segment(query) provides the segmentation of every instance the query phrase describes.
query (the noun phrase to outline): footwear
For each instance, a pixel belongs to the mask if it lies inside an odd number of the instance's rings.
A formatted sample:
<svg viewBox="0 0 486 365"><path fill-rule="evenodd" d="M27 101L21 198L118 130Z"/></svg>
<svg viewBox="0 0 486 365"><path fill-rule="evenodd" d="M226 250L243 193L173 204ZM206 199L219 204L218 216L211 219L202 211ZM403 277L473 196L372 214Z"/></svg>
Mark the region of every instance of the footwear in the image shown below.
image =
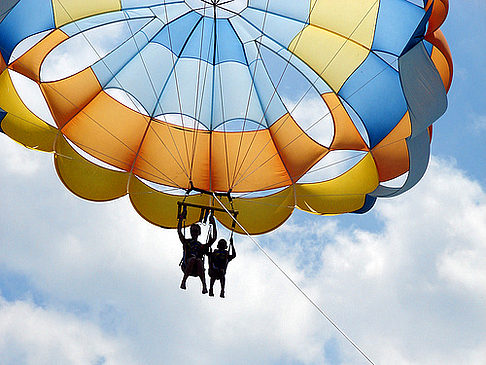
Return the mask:
<svg viewBox="0 0 486 365"><path fill-rule="evenodd" d="M185 290L186 288L186 284L185 283L181 283L180 288Z"/></svg>
<svg viewBox="0 0 486 365"><path fill-rule="evenodd" d="M220 295L221 298L225 298L225 293L223 292L221 292Z"/></svg>
<svg viewBox="0 0 486 365"><path fill-rule="evenodd" d="M214 293L212 289L210 289L209 292L209 296L213 297L214 295Z"/></svg>
<svg viewBox="0 0 486 365"><path fill-rule="evenodd" d="M208 292L207 288L204 287L202 291L202 295L203 294L209 293Z"/></svg>

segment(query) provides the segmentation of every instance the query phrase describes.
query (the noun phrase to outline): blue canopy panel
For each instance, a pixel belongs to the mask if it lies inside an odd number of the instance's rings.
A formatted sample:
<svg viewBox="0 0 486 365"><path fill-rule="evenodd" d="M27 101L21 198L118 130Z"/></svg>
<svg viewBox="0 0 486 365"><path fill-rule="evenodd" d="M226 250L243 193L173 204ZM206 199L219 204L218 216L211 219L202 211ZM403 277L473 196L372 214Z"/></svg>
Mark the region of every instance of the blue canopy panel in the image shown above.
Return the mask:
<svg viewBox="0 0 486 365"><path fill-rule="evenodd" d="M215 55L214 50L214 19L203 17L200 22L198 22L193 32L189 35L186 43L181 55L181 58L191 58L199 60L204 60L205 62L213 64ZM220 28L218 27L217 33L218 37ZM218 47L220 44L219 40L217 40Z"/></svg>
<svg viewBox="0 0 486 365"><path fill-rule="evenodd" d="M155 110L153 115L161 119L160 116L171 114L177 114L186 116L191 118L197 123L194 125L186 125L186 127L193 127L201 129L210 129L212 117L213 89L212 89L214 74L213 66L206 62L192 58L178 58L174 67L170 68L170 73L164 83L164 88L160 94L155 106ZM172 123L183 125L184 120L175 118ZM172 60L165 63L167 68L174 64ZM165 52L169 51L164 47L160 47ZM171 59L175 56L170 54Z"/></svg>
<svg viewBox="0 0 486 365"><path fill-rule="evenodd" d="M203 17L196 12L190 12L174 20L165 26L151 42L162 44L164 46L178 57L181 53L191 35L195 30L197 26Z"/></svg>
<svg viewBox="0 0 486 365"><path fill-rule="evenodd" d="M434 46L429 42L424 40L423 43L429 56L431 56Z"/></svg>
<svg viewBox="0 0 486 365"><path fill-rule="evenodd" d="M154 20L149 22L146 26L142 28L126 41L117 48L93 65L92 67L102 87L129 87L130 85L126 82L122 82L118 74L118 73L132 61L136 59L140 59L139 52L144 50L147 46L152 38L157 34L163 26L162 22L156 18ZM114 84L108 85L112 80Z"/></svg>
<svg viewBox="0 0 486 365"><path fill-rule="evenodd" d="M407 52L416 45L424 40L425 35L429 24L429 19L432 13L433 7L434 6L430 6L426 13L423 17L420 23L415 31L406 47L404 49L402 53L403 54Z"/></svg>
<svg viewBox="0 0 486 365"><path fill-rule="evenodd" d="M261 41L260 38L264 36L272 40L278 44L284 49L287 49L294 38L298 34L308 25L307 19L309 10L307 7L307 15L305 19L295 19L286 17L276 14L262 12L264 11L248 8L242 12L240 17L231 18L231 21L237 29L246 29L253 41L254 40Z"/></svg>
<svg viewBox="0 0 486 365"><path fill-rule="evenodd" d="M329 147L332 142L334 134L334 126L331 114L321 95L325 92L329 92L330 88L324 83L320 77L313 72L309 72L310 68L296 57L291 57L290 52L284 53L285 52L276 53L268 47L262 46L259 49L261 59L259 63L263 66L262 72L269 78L272 84L271 90L276 92L271 97L279 101L304 132L317 142L324 146ZM276 122L276 121L285 114L280 114L278 117L267 120L270 125ZM265 111L270 100L263 103ZM316 84L320 85L320 89L317 88ZM295 63L299 64L296 68ZM312 78L308 79L307 75Z"/></svg>
<svg viewBox="0 0 486 365"><path fill-rule="evenodd" d="M365 202L362 208L351 213L359 214L363 214L366 213L372 209L376 202L377 198L367 194L365 197Z"/></svg>
<svg viewBox="0 0 486 365"><path fill-rule="evenodd" d="M179 3L179 4L184 3L184 0L129 0L121 0L121 6L123 10L130 9L134 9L148 7L164 5Z"/></svg>
<svg viewBox="0 0 486 365"><path fill-rule="evenodd" d="M400 56L412 37L426 15L425 10L410 2L401 0L381 0L378 15L374 39L372 46L372 51L381 51Z"/></svg>
<svg viewBox="0 0 486 365"><path fill-rule="evenodd" d="M190 7L184 2L176 1L178 2L168 1L167 5L163 5L155 6L149 9L165 24L167 24L187 13L192 11Z"/></svg>
<svg viewBox="0 0 486 365"><path fill-rule="evenodd" d="M332 90L326 82L309 66L294 54L289 51L287 47L284 47L264 35L259 42L251 42L258 48L258 52L266 52L266 54L276 54L275 62L279 62L279 65L275 65L267 58L267 63L271 67L267 67L269 72L272 73L272 78L279 80L286 71L287 65L288 63L297 72L301 74L301 77L305 77L321 95L325 93L332 92ZM276 66L276 70L270 69ZM262 51L265 47L266 51Z"/></svg>
<svg viewBox="0 0 486 365"><path fill-rule="evenodd" d="M217 19L216 24L217 42L215 64L232 61L241 63L247 66L248 65L241 41L229 21L225 19ZM213 23L215 21L211 19Z"/></svg>
<svg viewBox="0 0 486 365"><path fill-rule="evenodd" d="M7 114L8 113L4 111L4 110L0 108L0 132L4 133L4 132L1 127L1 124L3 120Z"/></svg>
<svg viewBox="0 0 486 365"><path fill-rule="evenodd" d="M249 68L254 85L261 107L262 112L264 115L264 120L266 127L270 126L288 112L285 106L279 96L276 92L275 87L268 72L262 60L261 56L261 50L265 47L259 47L253 42L245 43L245 49L247 57L250 63Z"/></svg>
<svg viewBox="0 0 486 365"><path fill-rule="evenodd" d="M226 62L215 66L213 101L213 111L212 130L227 121L234 121L239 124L244 119L251 121L247 129L261 129L267 127L258 91L255 90L251 73L248 67L234 62ZM235 127L228 126L232 131Z"/></svg>
<svg viewBox="0 0 486 365"><path fill-rule="evenodd" d="M254 88L252 77L247 65L232 61L223 62L216 65L191 58L180 58L173 73L170 77L158 103L156 115L171 113L180 113L195 119L207 129L215 129L224 123L223 129L230 130L239 129L234 124L241 125L244 120L249 120L245 126L245 130L260 128L259 124L264 123L264 117L257 93Z"/></svg>
<svg viewBox="0 0 486 365"><path fill-rule="evenodd" d="M310 0L289 1L287 0L248 0L248 8L243 11L242 14L244 16L252 10L260 11L262 14L267 11L269 15L276 15L280 17L296 20L301 22L308 23L309 19L309 11L311 7Z"/></svg>
<svg viewBox="0 0 486 365"><path fill-rule="evenodd" d="M0 33L2 36L0 39L0 51L5 61L8 63L13 50L19 42L31 35L55 28L54 18L52 4L51 0L22 0L7 15L0 24Z"/></svg>
<svg viewBox="0 0 486 365"><path fill-rule="evenodd" d="M204 17L198 24L194 31L188 39L180 57L183 58L190 58L199 59L212 64L217 64L232 61L241 63L246 65L247 63L243 48L241 41L233 28L227 19L217 19L216 24L216 54L214 53L215 49L214 44L214 31L215 26L214 19L210 18Z"/></svg>
<svg viewBox="0 0 486 365"><path fill-rule="evenodd" d="M214 65L204 61L191 58L180 58L177 63L174 71L171 75L157 105L155 115L161 115L169 113L179 113L191 117L202 125L197 128L211 129L212 118L213 114L213 107L215 74Z"/></svg>
<svg viewBox="0 0 486 365"><path fill-rule="evenodd" d="M380 58L371 52L363 63L350 77L345 83L339 92L339 94L354 110L359 116L366 128L370 142L370 148L375 147L398 123L407 111L407 104L402 89L399 74L396 70Z"/></svg>
<svg viewBox="0 0 486 365"><path fill-rule="evenodd" d="M397 71L398 71L398 59L399 57L393 54L384 52L382 51L373 51L374 55L375 54L392 67Z"/></svg>
<svg viewBox="0 0 486 365"><path fill-rule="evenodd" d="M60 28L64 33L71 37L88 30L118 22L140 19L146 19L146 23L157 17L148 9L139 9L135 11L120 11L104 13L81 19L75 22L68 23Z"/></svg>
<svg viewBox="0 0 486 365"><path fill-rule="evenodd" d="M157 43L149 43L125 65L107 85L104 89L115 88L121 88L133 96L144 108L145 114L150 115L154 115L157 105L157 101L160 95L165 89L169 79L174 71L174 65L177 61L174 55L166 48Z"/></svg>

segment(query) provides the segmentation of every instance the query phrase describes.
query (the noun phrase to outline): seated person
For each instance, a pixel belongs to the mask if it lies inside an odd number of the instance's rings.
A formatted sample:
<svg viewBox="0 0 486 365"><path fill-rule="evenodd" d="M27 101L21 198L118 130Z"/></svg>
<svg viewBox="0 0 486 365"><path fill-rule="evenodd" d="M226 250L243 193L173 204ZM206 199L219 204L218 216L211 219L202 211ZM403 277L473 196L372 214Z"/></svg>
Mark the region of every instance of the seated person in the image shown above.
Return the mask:
<svg viewBox="0 0 486 365"><path fill-rule="evenodd" d="M201 227L197 224L192 224L190 227L190 232L191 238L186 239L182 231L182 220L180 216L177 229L180 240L183 245L183 251L182 268L184 273L180 288L182 289L186 289L186 281L189 276L197 276L200 278L202 285L202 293L204 294L208 293L205 279L204 260L204 255L207 254L210 247L216 240L217 235L214 217L211 215L209 221L212 227L212 231L210 231L210 236L208 242L205 244L201 244L198 240L198 238L201 233Z"/></svg>
<svg viewBox="0 0 486 365"><path fill-rule="evenodd" d="M233 242L233 238L230 238L230 247L227 251L227 244L226 240L222 239L219 240L216 250L212 252L210 251L208 255L209 259L209 268L210 284L209 295L214 297L213 287L216 280L220 281L221 288L220 297L224 298L225 294L225 276L228 263L236 257L236 253Z"/></svg>

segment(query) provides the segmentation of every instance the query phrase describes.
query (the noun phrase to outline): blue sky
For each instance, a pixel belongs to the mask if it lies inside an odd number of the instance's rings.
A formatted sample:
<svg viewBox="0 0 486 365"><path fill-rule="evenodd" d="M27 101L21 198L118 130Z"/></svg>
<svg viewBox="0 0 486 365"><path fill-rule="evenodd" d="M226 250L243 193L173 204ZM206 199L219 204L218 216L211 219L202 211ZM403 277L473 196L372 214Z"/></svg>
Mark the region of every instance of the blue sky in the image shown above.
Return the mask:
<svg viewBox="0 0 486 365"><path fill-rule="evenodd" d="M132 209L127 199L100 204L82 201L67 191L56 177L51 155L25 149L0 134L1 191L0 238L0 356L2 364L182 364L191 361L200 364L241 364L367 364L364 360L261 254L249 239L237 237L238 258L229 267L227 299L201 297L197 281L188 281L188 291L177 289L182 275L178 266L181 252L175 232L158 229L142 220ZM486 56L486 3L481 0L451 2L449 16L443 29L453 53L455 72L447 113L435 124L431 163L425 178L410 191L394 199L380 200L369 214L325 218L297 212L280 230L257 238L277 261L377 364L483 364L486 357L486 267L486 146L486 74L484 67Z"/></svg>
<svg viewBox="0 0 486 365"><path fill-rule="evenodd" d="M486 106L484 102L486 91L486 73L484 68L486 53L485 48L486 42L482 35L486 30L486 25L483 20L486 6L485 2L477 1L451 1L449 16L442 29L446 36L452 51L455 69L453 84L449 94L449 107L447 113L436 125L434 142L432 146L432 153L437 156L441 156L455 159L460 168L467 171L470 176L481 181L484 187L486 183L486 164L485 127Z"/></svg>

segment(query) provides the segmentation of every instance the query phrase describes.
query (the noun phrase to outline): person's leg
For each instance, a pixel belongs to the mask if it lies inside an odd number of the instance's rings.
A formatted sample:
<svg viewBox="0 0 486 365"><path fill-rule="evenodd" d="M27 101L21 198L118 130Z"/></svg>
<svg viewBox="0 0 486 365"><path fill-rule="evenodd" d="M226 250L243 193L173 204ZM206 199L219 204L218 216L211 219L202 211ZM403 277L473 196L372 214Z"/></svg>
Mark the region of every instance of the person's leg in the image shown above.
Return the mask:
<svg viewBox="0 0 486 365"><path fill-rule="evenodd" d="M214 292L213 290L214 284L216 280L213 276L212 278L211 276L210 281L209 296L214 296Z"/></svg>
<svg viewBox="0 0 486 365"><path fill-rule="evenodd" d="M221 286L221 290L220 297L223 298L225 297L225 276L223 275L220 280Z"/></svg>
<svg viewBox="0 0 486 365"><path fill-rule="evenodd" d="M180 287L182 289L186 289L186 283L187 279L192 271L194 266L194 261L196 260L192 257L187 260L183 278Z"/></svg>
<svg viewBox="0 0 486 365"><path fill-rule="evenodd" d="M204 268L203 260L197 259L196 266L197 264L197 271L201 281L203 287L202 292L202 294L206 294L208 292L206 284Z"/></svg>

